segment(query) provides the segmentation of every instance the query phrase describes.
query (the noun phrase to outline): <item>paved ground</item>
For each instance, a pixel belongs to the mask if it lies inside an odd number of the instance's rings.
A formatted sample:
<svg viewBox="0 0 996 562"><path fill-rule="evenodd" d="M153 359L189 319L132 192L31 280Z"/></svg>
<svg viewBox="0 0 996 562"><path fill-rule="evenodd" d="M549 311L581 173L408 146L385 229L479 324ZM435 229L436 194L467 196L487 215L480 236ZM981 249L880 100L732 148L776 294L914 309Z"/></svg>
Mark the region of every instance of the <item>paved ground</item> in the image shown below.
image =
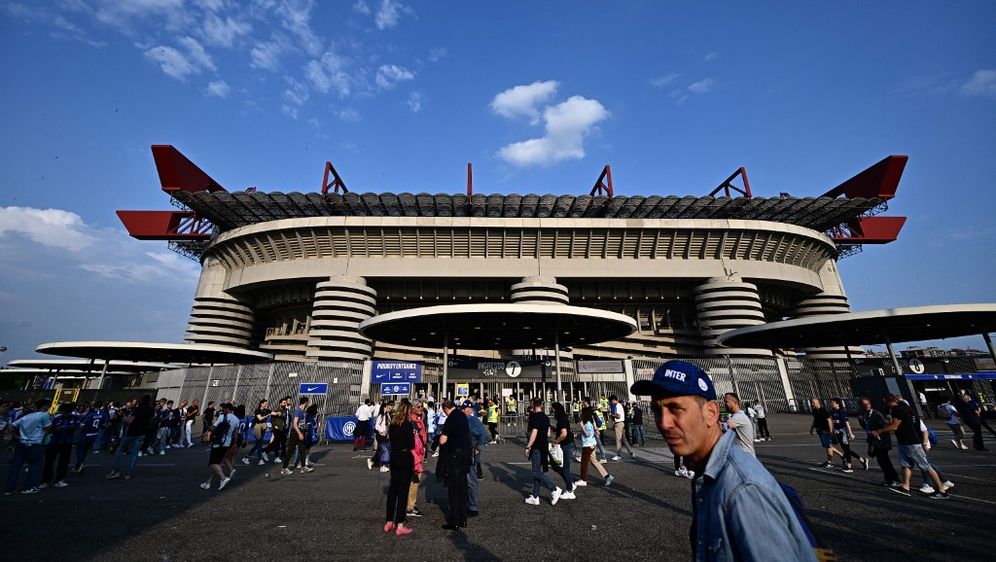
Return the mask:
<svg viewBox="0 0 996 562"><path fill-rule="evenodd" d="M463 533L441 531L444 516L435 502L445 503L445 490L430 477L418 502L427 515L412 522L416 533L401 539L381 533L388 475L369 471L345 444L320 449L313 455L319 466L313 474L277 478L275 465L240 467L233 483L222 492L198 489L206 473L207 450L198 448L140 460L133 480L104 481L109 455L99 456L83 476L70 475L70 487L31 496L13 495L0 499L0 535L7 560L259 560L292 557L296 560L329 559L491 560L524 559L540 560L579 559L688 559L689 483L672 475L670 455L657 439L637 451L638 460L609 464L618 483L607 489L593 476L589 487L580 489L576 500L530 507L522 502L531 481L519 443L512 442L486 450L481 513ZM758 444L759 457L775 476L799 489L815 525L844 560L992 560L996 541L988 528L996 514L996 458L993 453L955 450L946 440L930 455L956 484L953 499L942 503L922 497L904 498L881 487L878 469L850 474L815 467L821 456L815 438L808 435L809 417L785 415L770 418L773 442Z"/></svg>

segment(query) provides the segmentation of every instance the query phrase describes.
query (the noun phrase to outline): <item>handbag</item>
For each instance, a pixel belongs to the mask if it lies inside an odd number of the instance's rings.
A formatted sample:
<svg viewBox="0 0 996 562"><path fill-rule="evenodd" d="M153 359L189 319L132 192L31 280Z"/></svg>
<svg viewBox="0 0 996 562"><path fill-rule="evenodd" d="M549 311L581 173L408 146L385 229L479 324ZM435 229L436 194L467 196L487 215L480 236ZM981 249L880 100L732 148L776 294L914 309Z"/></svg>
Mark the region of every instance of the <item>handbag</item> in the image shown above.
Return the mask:
<svg viewBox="0 0 996 562"><path fill-rule="evenodd" d="M559 444L554 443L550 445L550 455L553 465L557 468L562 468L564 459L563 455L563 451Z"/></svg>

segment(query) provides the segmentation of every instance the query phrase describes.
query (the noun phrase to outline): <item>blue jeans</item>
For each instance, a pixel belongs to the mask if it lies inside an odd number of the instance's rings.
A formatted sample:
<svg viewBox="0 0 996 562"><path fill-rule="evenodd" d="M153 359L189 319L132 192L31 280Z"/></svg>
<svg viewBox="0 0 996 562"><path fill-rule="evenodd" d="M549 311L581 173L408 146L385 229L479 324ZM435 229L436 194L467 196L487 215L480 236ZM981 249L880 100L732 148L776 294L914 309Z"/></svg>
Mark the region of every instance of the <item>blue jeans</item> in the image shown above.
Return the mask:
<svg viewBox="0 0 996 562"><path fill-rule="evenodd" d="M539 450L534 447L531 451L530 458L532 466L533 482L533 487L532 496L538 497L542 485L552 491L556 490L556 486L552 481L542 470L541 454ZM476 478L476 474L473 476Z"/></svg>
<svg viewBox="0 0 996 562"><path fill-rule="evenodd" d="M480 464L479 455L472 456L472 462L470 470L467 474L468 487L469 491L468 496L468 509L471 511L479 511L479 483L476 472L476 466Z"/></svg>
<svg viewBox="0 0 996 562"><path fill-rule="evenodd" d="M114 464L112 470L114 472L121 472L121 467L123 456L128 455L131 457L125 474L131 475L137 461L138 453L144 441L144 435L140 436L124 436L116 452Z"/></svg>
<svg viewBox="0 0 996 562"><path fill-rule="evenodd" d="M633 434L632 443L641 445L641 446L645 445L645 441L644 424L633 424Z"/></svg>
<svg viewBox="0 0 996 562"><path fill-rule="evenodd" d="M41 473L45 456L45 446L40 444L34 445L26 445L18 443L10 463L7 477L6 492L13 492L16 490L18 481L23 468L24 464L28 464L29 468L28 476L23 489L28 489L36 486L40 483Z"/></svg>
<svg viewBox="0 0 996 562"><path fill-rule="evenodd" d="M265 445L265 426L262 432L259 433L259 437L257 439L255 429L253 435L255 439L254 446L246 456L247 457L252 457L255 455L257 456L258 460L262 460L262 452Z"/></svg>
<svg viewBox="0 0 996 562"><path fill-rule="evenodd" d="M576 444L573 441L569 442L564 442L560 444L563 454L563 467L558 471L564 480L566 485L565 489L568 493L572 490L574 479L571 470L571 465L576 449Z"/></svg>
<svg viewBox="0 0 996 562"><path fill-rule="evenodd" d="M95 443L98 438L98 435L84 435L81 437L76 449L76 461L75 468L78 470L84 463L87 455L93 448Z"/></svg>

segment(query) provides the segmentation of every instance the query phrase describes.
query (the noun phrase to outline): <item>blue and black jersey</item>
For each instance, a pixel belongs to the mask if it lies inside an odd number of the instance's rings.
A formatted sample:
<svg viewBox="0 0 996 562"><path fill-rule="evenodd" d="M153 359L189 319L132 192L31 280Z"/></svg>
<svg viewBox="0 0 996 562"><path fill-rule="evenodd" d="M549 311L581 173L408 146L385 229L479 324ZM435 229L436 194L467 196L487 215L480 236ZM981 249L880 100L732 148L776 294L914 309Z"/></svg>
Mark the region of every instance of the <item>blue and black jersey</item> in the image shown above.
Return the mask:
<svg viewBox="0 0 996 562"><path fill-rule="evenodd" d="M98 435L103 427L105 426L109 418L108 414L103 410L89 411L83 418L81 422L83 430L83 435L86 437L94 437Z"/></svg>

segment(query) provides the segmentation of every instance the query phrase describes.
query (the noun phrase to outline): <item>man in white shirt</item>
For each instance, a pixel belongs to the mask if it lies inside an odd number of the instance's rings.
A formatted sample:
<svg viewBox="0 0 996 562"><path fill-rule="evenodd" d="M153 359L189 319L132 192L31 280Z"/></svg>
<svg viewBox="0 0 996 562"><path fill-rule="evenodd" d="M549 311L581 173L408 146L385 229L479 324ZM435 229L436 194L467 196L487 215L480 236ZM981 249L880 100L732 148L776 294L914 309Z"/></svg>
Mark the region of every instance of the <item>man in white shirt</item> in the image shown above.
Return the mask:
<svg viewBox="0 0 996 562"><path fill-rule="evenodd" d="M727 421L727 427L736 433L736 445L745 451L756 457L754 446L754 430L753 425L746 413L742 410L739 399L735 393L726 393L724 396L724 403L731 414Z"/></svg>
<svg viewBox="0 0 996 562"><path fill-rule="evenodd" d="M616 395L611 395L609 399L610 403L610 415L612 415L615 421L613 428L615 433L616 445L615 454L612 460L617 461L621 460L619 454L624 445L629 453L630 457L635 457L635 453L632 450L625 434L625 423L626 415L624 406L619 401Z"/></svg>
<svg viewBox="0 0 996 562"><path fill-rule="evenodd" d="M757 435L755 441L770 441L770 433L768 428L765 410L764 406L759 401L755 401L754 409L756 413Z"/></svg>
<svg viewBox="0 0 996 562"><path fill-rule="evenodd" d="M234 436L239 428L239 420L233 413L233 405L229 403L224 403L220 406L221 414L216 416L214 424L207 434L211 447L209 461L209 479L199 486L204 490L210 489L211 483L216 474L220 481L218 489L220 491L228 484L235 472L234 468L228 476L225 475L221 464L233 441Z"/></svg>

